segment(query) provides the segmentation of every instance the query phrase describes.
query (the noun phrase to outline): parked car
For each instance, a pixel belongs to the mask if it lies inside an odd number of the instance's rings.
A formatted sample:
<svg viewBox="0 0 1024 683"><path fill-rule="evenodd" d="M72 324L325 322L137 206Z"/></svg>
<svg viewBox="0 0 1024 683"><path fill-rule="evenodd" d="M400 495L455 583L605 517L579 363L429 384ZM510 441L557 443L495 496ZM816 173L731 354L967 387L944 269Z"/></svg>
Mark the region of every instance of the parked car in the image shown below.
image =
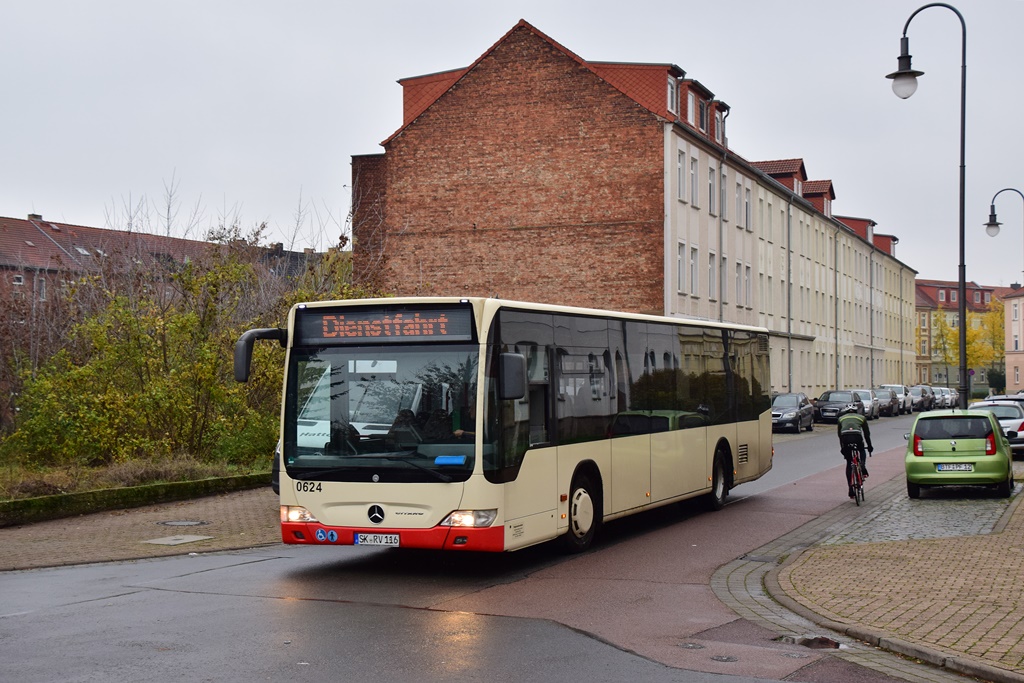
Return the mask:
<svg viewBox="0 0 1024 683"><path fill-rule="evenodd" d="M790 429L798 433L804 428L808 431L813 430L814 416L814 406L803 392L777 394L773 397L771 408L773 430Z"/></svg>
<svg viewBox="0 0 1024 683"><path fill-rule="evenodd" d="M895 416L901 413L901 403L895 391L888 388L881 387L873 390L879 401L880 414L889 417Z"/></svg>
<svg viewBox="0 0 1024 683"><path fill-rule="evenodd" d="M1008 438L1017 438L1017 432L1012 431L1006 436L992 411L964 409L929 411L916 417L911 433L906 435L908 446L905 457L905 467L908 497L919 498L922 487L949 485L984 485L993 487L1000 497L1009 497L1013 489L1012 451Z"/></svg>
<svg viewBox="0 0 1024 683"><path fill-rule="evenodd" d="M950 389L946 387L935 387L934 390L936 395L937 403L936 407L949 408L955 407L952 402L952 395Z"/></svg>
<svg viewBox="0 0 1024 683"><path fill-rule="evenodd" d="M910 392L913 400L913 409L918 412L932 410L935 402L933 390L929 385L916 385L910 388Z"/></svg>
<svg viewBox="0 0 1024 683"><path fill-rule="evenodd" d="M853 389L855 395L864 405L864 415L868 420L877 419L879 416L879 403L877 398L871 390L867 389Z"/></svg>
<svg viewBox="0 0 1024 683"><path fill-rule="evenodd" d="M1004 433L1017 432L1017 437L1008 438L1014 456L1024 456L1024 401L985 400L971 404L971 410L988 410L996 416Z"/></svg>
<svg viewBox="0 0 1024 683"><path fill-rule="evenodd" d="M899 407L898 414L910 414L913 410L912 402L909 387L897 384L882 384L881 388L889 389L895 392L899 401Z"/></svg>
<svg viewBox="0 0 1024 683"><path fill-rule="evenodd" d="M825 390L815 404L816 419L820 422L836 422L840 413L850 409L862 415L864 414L864 404L849 390Z"/></svg>

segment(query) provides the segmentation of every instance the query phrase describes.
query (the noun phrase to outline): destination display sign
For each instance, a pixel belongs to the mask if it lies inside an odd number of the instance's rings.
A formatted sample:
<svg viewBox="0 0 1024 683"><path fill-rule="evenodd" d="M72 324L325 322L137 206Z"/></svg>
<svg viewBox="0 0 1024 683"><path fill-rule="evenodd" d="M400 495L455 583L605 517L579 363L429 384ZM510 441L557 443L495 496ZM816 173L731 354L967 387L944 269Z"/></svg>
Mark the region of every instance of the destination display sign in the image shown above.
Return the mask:
<svg viewBox="0 0 1024 683"><path fill-rule="evenodd" d="M349 344L378 344L434 341L473 341L472 308L466 306L445 308L360 309L332 308L315 308L296 311L295 344L303 346L315 346Z"/></svg>

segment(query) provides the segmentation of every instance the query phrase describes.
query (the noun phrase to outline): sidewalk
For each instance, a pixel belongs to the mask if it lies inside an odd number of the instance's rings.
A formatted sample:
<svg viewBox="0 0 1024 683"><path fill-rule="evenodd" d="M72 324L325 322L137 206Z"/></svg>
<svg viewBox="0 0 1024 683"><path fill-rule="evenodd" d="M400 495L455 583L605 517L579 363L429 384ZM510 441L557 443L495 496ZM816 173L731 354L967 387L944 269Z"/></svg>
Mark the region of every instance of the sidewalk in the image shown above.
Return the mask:
<svg viewBox="0 0 1024 683"><path fill-rule="evenodd" d="M1024 682L1024 516L1019 485L1014 498L990 534L957 536L939 539L823 544L822 529L843 528L906 495L902 475L883 482L875 476L868 501L860 509L847 504L774 542L794 549L782 564L764 570L763 584L769 598L811 622L868 643L987 680ZM0 569L5 571L241 549L281 542L276 497L268 487L198 499L0 529ZM763 592L760 578L755 589L730 590L732 594Z"/></svg>

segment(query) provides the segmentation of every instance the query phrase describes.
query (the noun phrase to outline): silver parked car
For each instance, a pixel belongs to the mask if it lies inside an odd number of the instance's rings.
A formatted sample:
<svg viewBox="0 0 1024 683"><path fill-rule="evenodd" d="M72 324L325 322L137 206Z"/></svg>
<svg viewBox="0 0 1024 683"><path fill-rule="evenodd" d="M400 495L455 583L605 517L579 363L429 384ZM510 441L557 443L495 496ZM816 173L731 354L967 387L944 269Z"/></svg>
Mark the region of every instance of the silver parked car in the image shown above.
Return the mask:
<svg viewBox="0 0 1024 683"><path fill-rule="evenodd" d="M1018 436L1009 439L1014 458L1024 456L1024 402L1004 400L986 400L974 403L970 406L970 410L986 410L994 414L1004 432L1017 432Z"/></svg>
<svg viewBox="0 0 1024 683"><path fill-rule="evenodd" d="M872 390L868 389L854 389L853 392L857 399L861 401L864 407L864 415L869 420L878 418L880 414L880 408L879 401Z"/></svg>

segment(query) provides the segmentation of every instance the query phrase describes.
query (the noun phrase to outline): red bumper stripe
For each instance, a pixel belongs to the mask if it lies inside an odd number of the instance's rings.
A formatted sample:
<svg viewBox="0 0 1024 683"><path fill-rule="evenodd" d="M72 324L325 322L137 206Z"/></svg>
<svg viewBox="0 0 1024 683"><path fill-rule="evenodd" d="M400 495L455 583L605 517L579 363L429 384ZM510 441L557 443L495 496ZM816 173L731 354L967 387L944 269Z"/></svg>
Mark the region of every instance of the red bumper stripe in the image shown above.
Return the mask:
<svg viewBox="0 0 1024 683"><path fill-rule="evenodd" d="M426 529L407 529L332 527L316 523L300 523L288 522L281 525L283 543L290 544L332 545L353 545L355 533L398 534L401 548L498 552L504 551L504 527L476 528L454 527L437 527Z"/></svg>

